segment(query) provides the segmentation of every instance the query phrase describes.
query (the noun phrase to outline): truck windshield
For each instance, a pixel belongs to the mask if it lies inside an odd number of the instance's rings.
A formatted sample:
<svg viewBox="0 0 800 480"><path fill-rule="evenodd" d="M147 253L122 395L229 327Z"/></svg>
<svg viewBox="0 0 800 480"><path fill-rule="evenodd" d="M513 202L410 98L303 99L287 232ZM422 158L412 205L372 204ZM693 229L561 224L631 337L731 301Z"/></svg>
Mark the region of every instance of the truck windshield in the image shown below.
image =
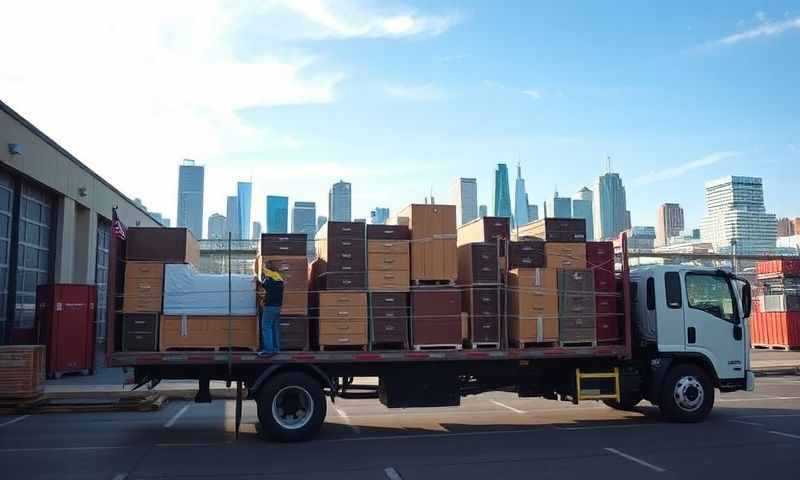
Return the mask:
<svg viewBox="0 0 800 480"><path fill-rule="evenodd" d="M690 308L701 310L724 320L731 322L735 321L735 315L733 298L731 289L727 279L721 276L715 275L698 274L686 273L686 287L688 304Z"/></svg>

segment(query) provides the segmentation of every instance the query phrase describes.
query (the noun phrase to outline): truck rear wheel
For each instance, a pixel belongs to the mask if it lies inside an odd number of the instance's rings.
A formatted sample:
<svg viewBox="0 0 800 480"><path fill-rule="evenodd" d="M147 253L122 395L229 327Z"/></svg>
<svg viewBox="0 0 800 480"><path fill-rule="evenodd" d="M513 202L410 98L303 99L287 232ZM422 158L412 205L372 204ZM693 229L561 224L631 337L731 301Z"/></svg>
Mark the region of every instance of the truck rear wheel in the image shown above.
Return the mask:
<svg viewBox="0 0 800 480"><path fill-rule="evenodd" d="M659 406L662 413L668 420L685 423L692 423L704 420L708 415L713 407L715 395L714 385L705 370L698 366L691 364L683 364L673 367L667 374L662 387Z"/></svg>
<svg viewBox="0 0 800 480"><path fill-rule="evenodd" d="M262 434L271 439L284 442L302 441L310 438L318 431L325 419L327 408L326 399L321 385L316 379L307 374L300 372L289 372L275 376L260 389L257 399L258 416L261 427Z"/></svg>

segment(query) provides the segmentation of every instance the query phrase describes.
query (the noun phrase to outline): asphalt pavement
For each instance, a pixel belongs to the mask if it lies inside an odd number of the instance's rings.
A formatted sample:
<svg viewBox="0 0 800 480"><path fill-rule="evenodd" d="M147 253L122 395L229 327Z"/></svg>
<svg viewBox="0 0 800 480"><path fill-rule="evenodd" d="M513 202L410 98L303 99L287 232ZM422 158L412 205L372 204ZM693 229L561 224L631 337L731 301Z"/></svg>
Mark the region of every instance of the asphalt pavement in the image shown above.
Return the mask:
<svg viewBox="0 0 800 480"><path fill-rule="evenodd" d="M316 440L298 444L281 444L261 440L259 434L254 402L246 402L240 439L234 439L234 401L220 399L209 405L173 400L161 411L82 414L52 414L0 417L0 462L3 479L74 478L99 479L199 478L338 479L493 479L499 475L511 478L573 478L580 477L625 479L658 478L704 478L749 479L766 474L786 478L800 477L800 376L759 377L756 391L720 395L712 415L704 423L689 425L663 423L652 406L644 404L635 412L617 412L595 401L577 405L539 399L521 399L510 393L485 394L463 398L461 407L395 410L386 409L375 400L339 400L329 405L326 422Z"/></svg>

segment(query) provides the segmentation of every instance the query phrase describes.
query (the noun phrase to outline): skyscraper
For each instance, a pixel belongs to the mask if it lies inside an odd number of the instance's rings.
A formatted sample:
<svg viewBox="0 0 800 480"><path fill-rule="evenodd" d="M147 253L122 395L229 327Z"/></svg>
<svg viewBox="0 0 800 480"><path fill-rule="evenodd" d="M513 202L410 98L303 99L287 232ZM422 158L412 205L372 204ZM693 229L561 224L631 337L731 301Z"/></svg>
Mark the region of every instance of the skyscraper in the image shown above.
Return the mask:
<svg viewBox="0 0 800 480"><path fill-rule="evenodd" d="M575 218L584 219L586 223L586 240L590 241L594 240L593 210L592 206L593 192L585 186L575 193L572 199L572 217Z"/></svg>
<svg viewBox="0 0 800 480"><path fill-rule="evenodd" d="M628 248L633 251L646 252L652 251L654 247L656 238L656 232L655 227L649 226L635 226L625 230L628 234Z"/></svg>
<svg viewBox="0 0 800 480"><path fill-rule="evenodd" d="M595 185L593 201L594 238L604 240L615 239L619 233L629 227L629 216L627 212L625 188L619 174L609 172L599 177Z"/></svg>
<svg viewBox="0 0 800 480"><path fill-rule="evenodd" d="M179 171L177 209L177 214L176 223L178 227L187 227L197 239L202 238L203 228L203 205L204 183L204 167L196 165L194 160L186 159L179 167Z"/></svg>
<svg viewBox="0 0 800 480"><path fill-rule="evenodd" d="M701 227L701 237L702 241L711 243L717 253L729 254L735 248L735 253L748 254L755 254L772 251L776 247L777 225L776 215L767 213L764 202L762 178L753 177L729 176L705 183L705 193L707 212Z"/></svg>
<svg viewBox="0 0 800 480"><path fill-rule="evenodd" d="M529 204L528 207L528 218L529 222L532 222L539 219L539 213L538 206L534 204Z"/></svg>
<svg viewBox="0 0 800 480"><path fill-rule="evenodd" d="M215 213L208 217L207 225L208 229L207 237L210 239L221 239L226 238L226 217L217 213Z"/></svg>
<svg viewBox="0 0 800 480"><path fill-rule="evenodd" d="M377 207L370 212L370 222L373 224L385 224L389 217L389 208Z"/></svg>
<svg viewBox="0 0 800 480"><path fill-rule="evenodd" d="M317 230L316 221L316 209L315 202L295 201L292 210L292 233L306 233L308 241L307 244L307 254L309 258L313 257L315 253L314 237Z"/></svg>
<svg viewBox="0 0 800 480"><path fill-rule="evenodd" d="M267 233L288 233L288 197L284 196L276 196L268 195L266 198L266 208L267 212L266 217L266 223Z"/></svg>
<svg viewBox="0 0 800 480"><path fill-rule="evenodd" d="M517 176L515 184L515 195L514 199L515 205L514 212L513 225L523 225L529 223L528 212L528 197L525 188L525 182L521 174L521 167L518 163L517 170Z"/></svg>
<svg viewBox="0 0 800 480"><path fill-rule="evenodd" d="M351 189L351 184L341 180L332 186L329 192L329 205L328 218L332 221L351 221L352 216L351 211L352 194Z"/></svg>
<svg viewBox="0 0 800 480"><path fill-rule="evenodd" d="M794 223L791 219L785 217L777 220L777 236L782 237L791 236L795 234ZM152 212L150 216L155 216Z"/></svg>
<svg viewBox="0 0 800 480"><path fill-rule="evenodd" d="M227 237L228 232L233 239L241 239L242 235L240 229L240 225L238 213L239 209L238 204L238 196L228 196L226 203L226 225L225 232Z"/></svg>
<svg viewBox="0 0 800 480"><path fill-rule="evenodd" d="M260 240L262 232L262 224L258 221L253 221L252 224L252 239L255 240Z"/></svg>
<svg viewBox="0 0 800 480"><path fill-rule="evenodd" d="M488 210L486 205L480 205L478 209L479 213L479 217L486 217L488 214Z"/></svg>
<svg viewBox="0 0 800 480"><path fill-rule="evenodd" d="M666 203L659 206L657 213L657 222L655 227L656 231L656 245L660 246L668 244L668 239L679 235L680 232L684 230L684 212L680 205L675 203Z"/></svg>
<svg viewBox="0 0 800 480"><path fill-rule="evenodd" d="M494 216L511 218L512 216L507 165L503 163L498 164L494 174L493 195L493 200Z"/></svg>
<svg viewBox="0 0 800 480"><path fill-rule="evenodd" d="M250 238L251 216L252 182L237 182L238 214L239 228L240 238L245 239Z"/></svg>
<svg viewBox="0 0 800 480"><path fill-rule="evenodd" d="M477 190L477 183L475 178L457 178L452 188L451 196L451 200L456 206L456 216L458 225L466 223L478 217Z"/></svg>
<svg viewBox="0 0 800 480"><path fill-rule="evenodd" d="M553 196L551 202L545 202L545 217L558 218L572 218L572 200L568 197L559 197L558 193L556 190Z"/></svg>
<svg viewBox="0 0 800 480"><path fill-rule="evenodd" d="M317 216L316 222L316 226L317 232L326 222L327 224L327 218L326 216L320 215L321 216Z"/></svg>
<svg viewBox="0 0 800 480"><path fill-rule="evenodd" d="M148 214L160 224L165 227L169 227L170 225L170 220L169 218L165 218L162 214L157 212L149 211Z"/></svg>

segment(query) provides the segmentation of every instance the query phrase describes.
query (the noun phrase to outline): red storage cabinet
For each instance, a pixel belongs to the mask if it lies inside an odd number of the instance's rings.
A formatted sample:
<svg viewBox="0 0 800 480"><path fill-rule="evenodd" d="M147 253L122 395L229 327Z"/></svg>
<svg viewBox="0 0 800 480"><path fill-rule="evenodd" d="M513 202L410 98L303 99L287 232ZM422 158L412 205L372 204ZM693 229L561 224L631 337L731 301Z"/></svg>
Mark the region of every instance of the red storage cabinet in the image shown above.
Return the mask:
<svg viewBox="0 0 800 480"><path fill-rule="evenodd" d="M37 286L36 315L37 329L39 338L38 343L46 345L47 350L46 371L48 378L58 378L65 373L80 372L88 375L93 369L95 327L96 289L95 285L75 284L53 284Z"/></svg>

